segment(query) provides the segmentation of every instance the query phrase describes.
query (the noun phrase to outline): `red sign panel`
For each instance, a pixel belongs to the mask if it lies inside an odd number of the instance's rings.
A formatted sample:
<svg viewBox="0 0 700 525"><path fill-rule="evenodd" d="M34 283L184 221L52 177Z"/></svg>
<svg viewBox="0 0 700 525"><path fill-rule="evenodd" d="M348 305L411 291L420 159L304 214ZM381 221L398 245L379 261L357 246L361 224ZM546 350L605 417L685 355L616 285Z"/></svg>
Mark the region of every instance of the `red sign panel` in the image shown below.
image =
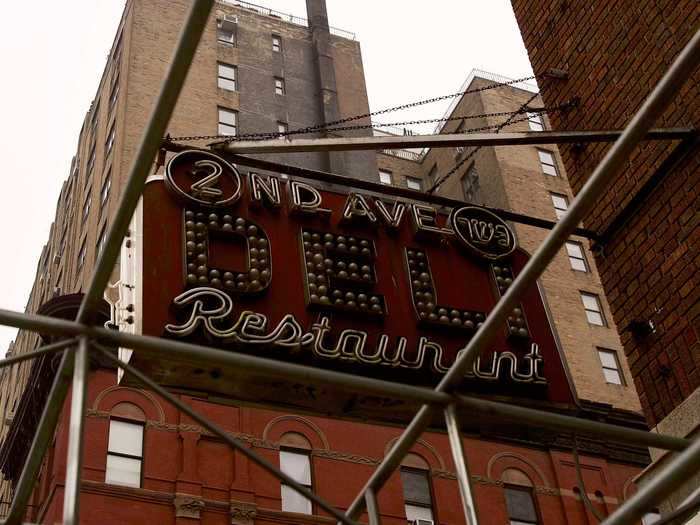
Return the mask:
<svg viewBox="0 0 700 525"><path fill-rule="evenodd" d="M183 152L170 161L165 182L149 182L143 195L143 333L206 344L227 350L379 378L431 386L438 382L527 261L527 254L516 246L512 230L499 218L481 207L467 206L446 213L426 203L397 201L386 196L325 189L297 180L249 173L244 177L220 157L202 152ZM533 286L510 316L492 347L484 351L464 379L462 391L572 403L573 396L538 287ZM354 396L324 384L307 388L290 382L266 380L242 370L230 370L215 363L158 361L135 352L130 360L168 386L333 413L378 411L388 401Z"/></svg>

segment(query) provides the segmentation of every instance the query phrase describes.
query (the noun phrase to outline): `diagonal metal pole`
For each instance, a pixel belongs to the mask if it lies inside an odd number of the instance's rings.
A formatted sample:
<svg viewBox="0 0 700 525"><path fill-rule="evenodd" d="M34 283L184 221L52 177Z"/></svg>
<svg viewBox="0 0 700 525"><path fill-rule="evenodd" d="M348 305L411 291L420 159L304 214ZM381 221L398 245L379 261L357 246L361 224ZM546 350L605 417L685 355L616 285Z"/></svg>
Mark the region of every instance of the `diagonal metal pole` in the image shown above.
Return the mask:
<svg viewBox="0 0 700 525"><path fill-rule="evenodd" d="M365 498L368 516L369 518L369 525L381 525L381 520L380 513L376 496L375 491L371 489L365 492Z"/></svg>
<svg viewBox="0 0 700 525"><path fill-rule="evenodd" d="M468 344L437 387L437 391L445 392L460 383L465 373L481 350L488 347L512 309L526 290L533 285L581 221L591 212L599 197L615 181L615 176L638 144L674 98L677 92L700 62L700 29L677 57L616 142L612 146L579 192L568 211L548 235ZM404 433L395 444L352 503L347 512L348 517L356 517L362 511L364 503L363 495L367 488L379 489L387 480L415 441L428 426L434 412L434 407L424 404Z"/></svg>
<svg viewBox="0 0 700 525"><path fill-rule="evenodd" d="M46 449L53 437L54 432L69 386L69 380L73 367L73 352L64 352L58 374L55 378L31 445L25 464L19 478L5 524L10 525L22 525L27 503L34 488L35 480L41 466Z"/></svg>
<svg viewBox="0 0 700 525"><path fill-rule="evenodd" d="M159 355L166 353L170 358L199 360L251 371L268 378L294 379L301 382L330 384L361 392L387 396L407 401L432 404L443 407L453 402L463 408L485 415L529 425L569 432L578 432L607 439L617 439L625 443L676 451L683 451L691 444L687 439L570 416L562 414L469 396L438 392L433 389L366 377L301 365L194 344L155 337L123 333L96 327L81 325L73 321L9 311L0 309L0 324L59 335L87 335L92 339L127 348L138 350L143 354Z"/></svg>
<svg viewBox="0 0 700 525"><path fill-rule="evenodd" d="M63 519L64 525L77 525L79 521L79 505L82 461L84 414L87 395L88 381L89 355L88 357L89 342L87 337L81 336L78 343L78 347L74 353L74 365L72 386L67 461L63 511Z"/></svg>
<svg viewBox="0 0 700 525"><path fill-rule="evenodd" d="M117 211L110 227L104 247L99 258L90 283L80 308L77 319L80 322L88 322L100 301L120 252L121 244L144 188L145 181L150 171L171 117L215 0L194 0L192 3L154 107L151 113L129 173Z"/></svg>
<svg viewBox="0 0 700 525"><path fill-rule="evenodd" d="M145 386L155 392L210 432L223 440L230 446L267 471L305 497L313 501L338 520L346 525L358 525L325 500L277 468L271 463L254 452L243 443L232 437L217 425L206 418L139 371L113 355L107 350L96 345L100 352L108 359L134 377Z"/></svg>
<svg viewBox="0 0 700 525"><path fill-rule="evenodd" d="M99 258L88 289L81 305L77 318L80 324L92 321L92 315L101 298L119 254L121 244L136 206L140 198L144 184L173 111L215 0L194 0L176 44L175 51L140 143L121 199L104 247ZM7 523L12 525L20 523L40 465L56 424L68 390L67 378L72 374L72 359L64 355L57 375L57 379L44 411L13 501Z"/></svg>
<svg viewBox="0 0 700 525"><path fill-rule="evenodd" d="M456 409L454 404L449 404L445 410L445 416L450 444L458 480L466 525L478 525L478 521L476 513L476 508L468 469L466 456L460 432Z"/></svg>
<svg viewBox="0 0 700 525"><path fill-rule="evenodd" d="M2 368L46 355L60 352L71 346L75 345L77 339L74 338L63 341L61 341L43 346L33 351L24 353L1 360L0 361L0 368Z"/></svg>
<svg viewBox="0 0 700 525"><path fill-rule="evenodd" d="M688 449L670 461L668 465L647 483L639 489L637 493L625 502L608 517L601 525L625 525L639 522L645 513L659 504L670 495L700 469L700 437Z"/></svg>

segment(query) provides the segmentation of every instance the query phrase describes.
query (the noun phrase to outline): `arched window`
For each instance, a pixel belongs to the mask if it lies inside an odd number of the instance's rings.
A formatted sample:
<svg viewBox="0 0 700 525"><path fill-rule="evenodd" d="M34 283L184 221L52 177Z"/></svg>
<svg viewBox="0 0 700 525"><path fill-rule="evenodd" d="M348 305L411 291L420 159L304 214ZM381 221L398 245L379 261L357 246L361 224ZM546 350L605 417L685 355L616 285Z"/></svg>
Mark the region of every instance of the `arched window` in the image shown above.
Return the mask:
<svg viewBox="0 0 700 525"><path fill-rule="evenodd" d="M510 525L535 525L539 523L538 514L535 499L533 493L533 483L525 473L518 469L513 468L509 468L503 471L501 478L504 484L504 492Z"/></svg>
<svg viewBox="0 0 700 525"><path fill-rule="evenodd" d="M136 487L141 487L142 478L144 431L145 415L141 409L132 403L123 402L116 405L110 415L108 445L105 479L106 483Z"/></svg>
<svg viewBox="0 0 700 525"><path fill-rule="evenodd" d="M280 469L296 481L310 490L313 490L310 453L312 448L308 439L298 432L287 432L280 438ZM282 511L306 514L313 514L312 502L308 499L294 490L291 486L281 483L281 491Z"/></svg>
<svg viewBox="0 0 700 525"><path fill-rule="evenodd" d="M420 456L414 453L408 453L404 459L400 471L403 488L406 518L410 522L417 522L420 520L434 521L433 503L429 471L429 464Z"/></svg>

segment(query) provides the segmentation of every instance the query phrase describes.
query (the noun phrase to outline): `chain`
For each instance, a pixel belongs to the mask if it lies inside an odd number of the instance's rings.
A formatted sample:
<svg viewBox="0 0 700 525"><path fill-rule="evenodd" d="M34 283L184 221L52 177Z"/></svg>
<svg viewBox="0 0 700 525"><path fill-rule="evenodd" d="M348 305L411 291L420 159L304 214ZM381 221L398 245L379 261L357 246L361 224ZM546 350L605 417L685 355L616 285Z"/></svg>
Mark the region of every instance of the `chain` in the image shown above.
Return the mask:
<svg viewBox="0 0 700 525"><path fill-rule="evenodd" d="M426 193L431 194L437 189L450 177L456 172L482 148L479 145L471 150L472 151L453 166L453 168L441 177L439 177L427 191ZM495 127L495 133L499 133L504 128L509 125L524 121L529 120L529 116L524 117L519 119L515 119L516 115L526 112L529 104L540 94L535 92L526 102L521 105L519 109L511 113L508 119ZM559 108L565 108L569 106L569 104L564 104Z"/></svg>
<svg viewBox="0 0 700 525"><path fill-rule="evenodd" d="M228 135L201 135L174 137L167 136L166 140L172 142L179 142L203 140L222 140L229 142L244 140L263 140L300 134L304 134L323 131L337 131L355 129L364 129L382 126L373 124L349 127L332 127L345 123L382 114L403 110L456 97L480 92L536 79L538 75L533 75L505 82L492 84L477 88L417 101L349 117L326 123L313 125L298 129L275 133L268 132L243 134L234 136ZM403 125L437 122L456 119L456 117L443 119L427 119L423 121L408 121ZM471 116L462 118L475 118L499 115L484 114ZM387 126L397 124L383 124Z"/></svg>

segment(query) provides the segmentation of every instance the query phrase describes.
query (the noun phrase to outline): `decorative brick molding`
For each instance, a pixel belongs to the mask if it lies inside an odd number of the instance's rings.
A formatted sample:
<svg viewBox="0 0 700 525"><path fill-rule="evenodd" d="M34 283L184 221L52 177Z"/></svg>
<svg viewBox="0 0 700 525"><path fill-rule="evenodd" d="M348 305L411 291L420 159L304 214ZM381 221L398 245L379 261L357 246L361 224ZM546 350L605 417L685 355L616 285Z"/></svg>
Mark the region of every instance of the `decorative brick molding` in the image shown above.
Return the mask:
<svg viewBox="0 0 700 525"><path fill-rule="evenodd" d="M231 500L230 509L231 525L253 525L255 519L257 515L257 507L254 503Z"/></svg>
<svg viewBox="0 0 700 525"><path fill-rule="evenodd" d="M181 494L176 494L173 503L175 510L175 514L176 518L182 518L201 519L201 511L205 505L204 500L196 496Z"/></svg>

